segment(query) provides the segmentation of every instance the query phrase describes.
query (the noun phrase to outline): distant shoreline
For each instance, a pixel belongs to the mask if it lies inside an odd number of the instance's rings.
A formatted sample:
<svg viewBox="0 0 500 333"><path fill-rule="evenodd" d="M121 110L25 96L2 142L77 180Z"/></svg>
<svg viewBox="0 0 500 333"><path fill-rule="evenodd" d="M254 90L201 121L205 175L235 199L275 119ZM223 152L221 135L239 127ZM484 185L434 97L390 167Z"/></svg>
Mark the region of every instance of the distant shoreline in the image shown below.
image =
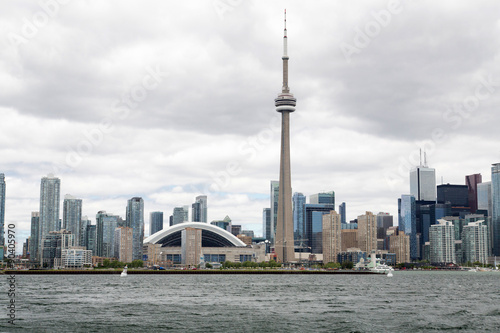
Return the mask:
<svg viewBox="0 0 500 333"><path fill-rule="evenodd" d="M130 275L148 274L152 275L177 274L253 274L289 274L310 275L319 274L323 275L327 274L356 275L386 275L369 271L345 271L339 270L327 271L305 270L233 270L229 269L221 270L213 269L215 270L133 270L129 269L127 273ZM1 272L1 274L30 275L60 275L101 274L121 274L122 270L116 270L99 269L95 270L6 270Z"/></svg>

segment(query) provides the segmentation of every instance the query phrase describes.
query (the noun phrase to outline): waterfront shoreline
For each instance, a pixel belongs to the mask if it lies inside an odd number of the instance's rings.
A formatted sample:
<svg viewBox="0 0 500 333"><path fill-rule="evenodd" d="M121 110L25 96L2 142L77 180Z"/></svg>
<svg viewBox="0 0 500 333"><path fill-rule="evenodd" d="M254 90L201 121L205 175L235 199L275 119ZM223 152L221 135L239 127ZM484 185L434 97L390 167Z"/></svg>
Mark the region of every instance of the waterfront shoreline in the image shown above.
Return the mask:
<svg viewBox="0 0 500 333"><path fill-rule="evenodd" d="M312 275L316 274L351 275L386 275L369 271L344 271L340 270L330 271L302 270L132 270L128 269L128 275L141 274L159 275L170 274L250 274L261 274L265 275L270 274L295 274ZM98 274L121 274L122 270L110 270L101 269L97 270L6 270L1 272L0 274L31 275L48 275L67 274L71 275Z"/></svg>

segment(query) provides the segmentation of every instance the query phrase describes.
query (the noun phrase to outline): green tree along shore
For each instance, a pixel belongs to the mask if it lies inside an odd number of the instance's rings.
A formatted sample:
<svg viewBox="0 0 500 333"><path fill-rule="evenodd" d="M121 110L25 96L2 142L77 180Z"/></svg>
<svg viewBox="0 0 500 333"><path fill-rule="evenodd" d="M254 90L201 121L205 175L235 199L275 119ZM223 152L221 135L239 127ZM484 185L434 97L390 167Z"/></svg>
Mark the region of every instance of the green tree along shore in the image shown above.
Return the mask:
<svg viewBox="0 0 500 333"><path fill-rule="evenodd" d="M112 261L108 259L104 259L102 266L100 263L98 267L94 267L97 269L116 268L122 268L126 265L130 268L142 268L144 264L142 260L135 260L130 263L126 263L118 261Z"/></svg>

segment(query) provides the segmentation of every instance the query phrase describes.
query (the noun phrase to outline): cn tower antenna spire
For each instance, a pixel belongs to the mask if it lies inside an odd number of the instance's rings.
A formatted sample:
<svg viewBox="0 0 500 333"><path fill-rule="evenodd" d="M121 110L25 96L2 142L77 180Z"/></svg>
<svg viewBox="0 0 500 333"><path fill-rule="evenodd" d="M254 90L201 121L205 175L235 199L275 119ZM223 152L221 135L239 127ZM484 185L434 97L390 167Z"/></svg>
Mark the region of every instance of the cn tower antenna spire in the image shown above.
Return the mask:
<svg viewBox="0 0 500 333"><path fill-rule="evenodd" d="M286 18L286 10L285 8L284 15L284 28L283 49L283 54L282 58L283 62L283 82L282 93L289 93L290 90L288 86L288 60L289 58L287 54L287 39Z"/></svg>

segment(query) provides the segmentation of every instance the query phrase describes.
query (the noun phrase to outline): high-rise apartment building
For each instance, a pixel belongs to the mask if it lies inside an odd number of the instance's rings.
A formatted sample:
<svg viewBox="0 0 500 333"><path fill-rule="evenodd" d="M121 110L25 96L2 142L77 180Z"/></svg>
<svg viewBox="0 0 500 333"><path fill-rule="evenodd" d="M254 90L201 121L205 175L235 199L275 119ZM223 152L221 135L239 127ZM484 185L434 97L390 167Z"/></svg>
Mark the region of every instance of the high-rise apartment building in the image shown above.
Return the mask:
<svg viewBox="0 0 500 333"><path fill-rule="evenodd" d="M151 212L150 215L150 235L152 235L157 232L162 230L163 228L163 212Z"/></svg>
<svg viewBox="0 0 500 333"><path fill-rule="evenodd" d="M294 235L295 247L301 248L304 241L306 237L305 232L305 220L304 222L305 213L304 209L306 202L306 197L301 193L295 192L292 197L293 207L293 213L294 231Z"/></svg>
<svg viewBox="0 0 500 333"><path fill-rule="evenodd" d="M43 177L41 181L39 220L39 255L42 255L41 251L42 241L51 231L57 231L61 228L58 228L60 211L60 179L50 174L46 177Z"/></svg>
<svg viewBox="0 0 500 333"><path fill-rule="evenodd" d="M363 251L370 253L373 251L377 250L377 223L376 216L371 212L367 211L364 215L360 215L357 219L358 223L358 247Z"/></svg>
<svg viewBox="0 0 500 333"><path fill-rule="evenodd" d="M410 194L418 201L436 201L436 186L435 169L424 166L418 166L410 171Z"/></svg>
<svg viewBox="0 0 500 333"><path fill-rule="evenodd" d="M133 232L132 252L132 256L133 260L142 260L143 249L144 231L144 200L140 197L135 197L128 200L126 212L127 216L126 217L127 225L125 226L132 228Z"/></svg>
<svg viewBox="0 0 500 333"><path fill-rule="evenodd" d="M114 242L114 257L118 259L119 261L123 262L128 263L133 261L133 229L128 227L119 227L115 229Z"/></svg>
<svg viewBox="0 0 500 333"><path fill-rule="evenodd" d="M77 244L78 242L77 246L84 247L86 247L87 227L90 225L91 225L91 220L86 216L82 216L80 224L80 236L79 240L76 240Z"/></svg>
<svg viewBox="0 0 500 333"><path fill-rule="evenodd" d="M63 224L62 228L66 230L71 232L75 237L75 242L76 246L80 246L81 232L82 208L82 200L67 194L64 199L63 204Z"/></svg>
<svg viewBox="0 0 500 333"><path fill-rule="evenodd" d="M442 220L438 220L439 224L431 225L429 233L430 243L430 260L432 264L441 263L441 264L448 263L456 263L455 250L455 246L454 227L452 222L441 219Z"/></svg>
<svg viewBox="0 0 500 333"><path fill-rule="evenodd" d="M493 235L492 240L493 252L492 250L494 256L500 256L500 162L492 165L491 187L492 191L492 231Z"/></svg>
<svg viewBox="0 0 500 333"><path fill-rule="evenodd" d="M358 248L358 243L357 239L358 233L357 227L356 229L342 229L341 232L341 251L347 251L347 249L352 248ZM347 224L342 224L343 226Z"/></svg>
<svg viewBox="0 0 500 333"><path fill-rule="evenodd" d="M30 257L30 262L34 263L39 261L39 249L40 247L39 242L40 244L39 235L40 218L39 212L32 212L31 215L31 238L29 247Z"/></svg>
<svg viewBox="0 0 500 333"><path fill-rule="evenodd" d="M118 224L118 216L106 213L105 211L99 211L96 216L96 225L97 223L96 232L96 256L110 258L114 257L114 240L115 230Z"/></svg>
<svg viewBox="0 0 500 333"><path fill-rule="evenodd" d="M4 234L5 214L5 208L6 192L6 188L5 175L2 173L0 173L0 253L2 260L4 257L4 253L5 238Z"/></svg>
<svg viewBox="0 0 500 333"><path fill-rule="evenodd" d="M462 237L462 251L464 255L464 262L469 262L473 263L478 261L485 264L487 263L488 255L489 242L488 241L488 232L487 225L482 221L475 222L471 222L463 226Z"/></svg>
<svg viewBox="0 0 500 333"><path fill-rule="evenodd" d="M322 216L322 226L323 228L322 233L323 259L323 263L335 262L339 261L337 259L338 254L342 251L341 246L342 245L341 240L341 219L339 214L334 211L330 211L330 212Z"/></svg>
<svg viewBox="0 0 500 333"><path fill-rule="evenodd" d="M192 204L192 221L195 222L203 222L207 223L207 196L205 195L200 195L202 196L197 196L195 199L195 203Z"/></svg>
<svg viewBox="0 0 500 333"><path fill-rule="evenodd" d="M405 263L410 262L410 239L409 235L406 235L403 231L399 231L398 227L394 227L391 231L391 235L389 237L389 244L390 252L396 254L396 263Z"/></svg>
<svg viewBox="0 0 500 333"><path fill-rule="evenodd" d="M474 175L469 175L465 176L466 186L467 184L468 190L468 201L471 213L475 214L477 210L477 188L478 184L482 183L482 178L481 174L472 174Z"/></svg>
<svg viewBox="0 0 500 333"><path fill-rule="evenodd" d="M398 213L399 217L398 222L399 231L403 231L407 235L410 237L410 259L414 260L418 259L418 249L416 227L417 222L416 219L416 203L414 195L402 195L400 199L398 199Z"/></svg>
<svg viewBox="0 0 500 333"><path fill-rule="evenodd" d="M279 189L279 182L277 181L271 181L270 186L270 197L271 219L271 226L270 241L274 244L276 230L276 226L278 213L278 209Z"/></svg>
<svg viewBox="0 0 500 333"><path fill-rule="evenodd" d="M184 207L176 207L173 209L172 222L173 220L172 225L174 225L188 221L186 217L186 212Z"/></svg>

